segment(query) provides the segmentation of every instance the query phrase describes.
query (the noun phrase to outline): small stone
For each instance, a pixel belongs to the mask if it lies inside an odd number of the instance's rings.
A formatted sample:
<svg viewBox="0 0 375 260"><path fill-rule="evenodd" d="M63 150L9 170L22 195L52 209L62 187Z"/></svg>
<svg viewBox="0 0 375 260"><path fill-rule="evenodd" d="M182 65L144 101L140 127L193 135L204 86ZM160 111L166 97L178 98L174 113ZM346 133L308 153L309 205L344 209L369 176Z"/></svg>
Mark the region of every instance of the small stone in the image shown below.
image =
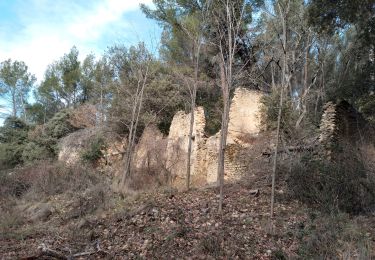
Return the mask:
<svg viewBox="0 0 375 260"><path fill-rule="evenodd" d="M268 250L266 251L268 255L271 255L272 251L270 250Z"/></svg>
<svg viewBox="0 0 375 260"><path fill-rule="evenodd" d="M233 213L232 216L234 218L238 218L240 216L236 213Z"/></svg>
<svg viewBox="0 0 375 260"><path fill-rule="evenodd" d="M254 196L258 196L260 192L259 193L259 189L254 189L249 191L250 195Z"/></svg>

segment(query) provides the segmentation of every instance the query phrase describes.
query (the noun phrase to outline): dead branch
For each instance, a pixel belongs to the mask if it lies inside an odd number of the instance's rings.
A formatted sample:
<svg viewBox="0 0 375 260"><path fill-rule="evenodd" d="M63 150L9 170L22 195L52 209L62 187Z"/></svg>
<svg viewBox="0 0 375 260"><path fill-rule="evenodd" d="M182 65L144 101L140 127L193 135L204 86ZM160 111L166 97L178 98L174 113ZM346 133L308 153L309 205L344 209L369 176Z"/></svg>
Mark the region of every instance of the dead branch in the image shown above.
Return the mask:
<svg viewBox="0 0 375 260"><path fill-rule="evenodd" d="M36 255L27 257L21 259L23 260L30 260L39 259L44 256L45 257L49 257L61 260L72 260L79 257L91 255L99 253L106 254L108 254L108 252L101 249L98 240L95 244L95 246L96 250L89 251L77 253L72 255L66 255L55 250L51 249L46 246L46 244L42 243L38 248L39 253Z"/></svg>
<svg viewBox="0 0 375 260"><path fill-rule="evenodd" d="M314 149L318 144L312 144L314 145L310 145L304 146L305 145L295 146L290 146L283 149L278 149L277 153L279 154L283 153L298 152L309 151L313 151ZM265 156L270 157L273 153L274 152L264 151L262 152L262 156Z"/></svg>

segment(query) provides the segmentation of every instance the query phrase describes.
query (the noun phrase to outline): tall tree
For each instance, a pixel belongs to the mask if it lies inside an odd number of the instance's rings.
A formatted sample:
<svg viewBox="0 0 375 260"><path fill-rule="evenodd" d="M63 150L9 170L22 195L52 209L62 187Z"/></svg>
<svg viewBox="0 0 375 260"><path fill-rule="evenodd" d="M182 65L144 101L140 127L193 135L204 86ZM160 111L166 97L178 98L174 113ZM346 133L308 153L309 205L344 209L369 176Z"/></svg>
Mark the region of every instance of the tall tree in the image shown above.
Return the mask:
<svg viewBox="0 0 375 260"><path fill-rule="evenodd" d="M333 46L339 49L333 69L335 73L331 74L325 74L329 77L325 80L329 82L331 75L336 77L333 81L340 80L331 89L328 93L329 99L346 99L350 101L355 105L370 119L375 118L375 113L373 106L375 103L375 63L374 59L375 47L375 0L342 0L338 1L320 0L311 0L309 3L309 13L308 20L317 30L322 35L332 36L332 40L338 37L339 41L333 42Z"/></svg>
<svg viewBox="0 0 375 260"><path fill-rule="evenodd" d="M230 92L235 86L235 81L236 67L243 68L243 64L240 58L240 47L247 32L247 26L252 22L252 15L253 1L237 1L221 0L216 2L211 6L212 14L212 25L210 28L211 37L210 39L217 52L216 57L219 73L220 83L222 92L223 106L220 141L218 159L218 181L220 189L219 211L222 211L223 199L224 171L224 160L227 140L229 120L230 100Z"/></svg>
<svg viewBox="0 0 375 260"><path fill-rule="evenodd" d="M162 49L162 53L169 63L175 68L175 72L181 79L188 89L190 108L190 124L189 128L186 167L186 189L190 190L191 168L191 158L193 138L193 132L195 119L194 116L200 70L200 63L202 46L204 43L204 32L206 25L209 5L211 1L183 1L165 0L161 1L157 0L153 2L157 8L153 10L142 4L142 11L149 17L162 23L165 28L164 36L163 40L165 49ZM187 75L181 71L188 71ZM193 76L188 75L192 72Z"/></svg>
<svg viewBox="0 0 375 260"><path fill-rule="evenodd" d="M24 62L20 61L13 61L9 59L0 63L0 95L7 100L11 106L12 114L13 117L18 117L22 112L25 120L27 119L26 110L28 95L34 84L36 80L35 76L28 72L28 68Z"/></svg>
<svg viewBox="0 0 375 260"><path fill-rule="evenodd" d="M79 98L82 103L86 102L93 98L95 85L96 77L95 72L96 74L96 69L95 56L92 54L90 54L85 57L80 67L80 79L79 81L81 92L80 98Z"/></svg>
<svg viewBox="0 0 375 260"><path fill-rule="evenodd" d="M153 57L141 42L138 46L127 48L123 45L111 47L108 52L109 59L112 72L114 97L111 106L112 114L117 116L111 119L126 127L127 141L125 152L125 165L121 183L124 187L127 185L132 173L132 164L133 154L136 142L139 135L139 129L142 122L145 89L149 86L150 77L153 73Z"/></svg>
<svg viewBox="0 0 375 260"><path fill-rule="evenodd" d="M100 119L99 120L101 125L103 125L105 120L105 114L107 110L111 100L110 89L112 81L112 72L107 57L103 56L95 65L94 72L94 83L92 97L93 95L93 102L99 106Z"/></svg>
<svg viewBox="0 0 375 260"><path fill-rule="evenodd" d="M36 92L36 99L46 107L46 111L53 111L52 115L58 111L64 108L74 107L87 99L88 93L90 87L89 82L83 82L88 84L81 85L80 82L82 77L80 61L78 59L78 51L76 47L73 47L70 51L57 61L49 65L45 73L44 78ZM88 73L90 73L88 68L91 64L92 59L89 57L86 61L87 66L84 66ZM86 77L85 79L89 81Z"/></svg>

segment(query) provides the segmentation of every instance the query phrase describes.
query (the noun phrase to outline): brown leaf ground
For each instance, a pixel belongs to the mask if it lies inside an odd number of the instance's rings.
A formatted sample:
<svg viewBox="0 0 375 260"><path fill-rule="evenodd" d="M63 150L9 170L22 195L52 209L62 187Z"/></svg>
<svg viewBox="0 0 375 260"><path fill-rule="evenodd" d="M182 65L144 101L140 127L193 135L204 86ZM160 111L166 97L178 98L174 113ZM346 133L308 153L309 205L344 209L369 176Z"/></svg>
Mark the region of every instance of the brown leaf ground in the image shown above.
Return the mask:
<svg viewBox="0 0 375 260"><path fill-rule="evenodd" d="M49 248L67 256L82 252L90 252L99 245L102 251L77 259L292 259L300 259L298 252L301 241L299 234L308 219L307 209L296 201L287 198L282 184L277 191L275 218L272 225L269 220L270 187L264 175L243 182L226 185L223 213L218 213L218 190L214 188L195 189L188 192L159 191L141 194L130 199L112 199L116 202L106 209L81 218L69 213L68 203L45 223L25 224L0 236L0 259L34 259L38 254L38 246L43 243ZM368 230L375 230L375 223L366 218ZM259 189L260 193L255 196L249 192L253 189ZM284 182L279 179L279 184Z"/></svg>

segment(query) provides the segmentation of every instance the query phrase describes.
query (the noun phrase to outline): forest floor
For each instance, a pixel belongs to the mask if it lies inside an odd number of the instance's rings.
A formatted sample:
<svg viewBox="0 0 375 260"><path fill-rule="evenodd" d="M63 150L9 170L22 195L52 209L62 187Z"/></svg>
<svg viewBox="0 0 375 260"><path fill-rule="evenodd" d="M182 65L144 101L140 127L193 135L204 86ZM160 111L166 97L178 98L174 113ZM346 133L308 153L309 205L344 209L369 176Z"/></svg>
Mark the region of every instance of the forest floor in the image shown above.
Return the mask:
<svg viewBox="0 0 375 260"><path fill-rule="evenodd" d="M375 216L352 217L346 216L334 221L348 222L345 228L334 226L335 230L325 230L331 224L323 224L324 218L319 219L319 214L287 196L285 189L285 181L279 178L276 192L275 219L270 223L270 204L271 188L266 175L252 177L239 183L227 184L224 189L225 194L223 212L218 212L218 188L208 188L193 189L187 192L177 192L167 189L156 192L141 193L126 199L113 195L111 205L90 214L72 214L72 204L57 196L48 199L56 210L45 219L32 222L26 221L19 225L12 225L0 232L0 259L299 259L310 258L314 253L328 256L333 252L335 256L368 259L375 256ZM81 204L77 209L86 210Z"/></svg>

